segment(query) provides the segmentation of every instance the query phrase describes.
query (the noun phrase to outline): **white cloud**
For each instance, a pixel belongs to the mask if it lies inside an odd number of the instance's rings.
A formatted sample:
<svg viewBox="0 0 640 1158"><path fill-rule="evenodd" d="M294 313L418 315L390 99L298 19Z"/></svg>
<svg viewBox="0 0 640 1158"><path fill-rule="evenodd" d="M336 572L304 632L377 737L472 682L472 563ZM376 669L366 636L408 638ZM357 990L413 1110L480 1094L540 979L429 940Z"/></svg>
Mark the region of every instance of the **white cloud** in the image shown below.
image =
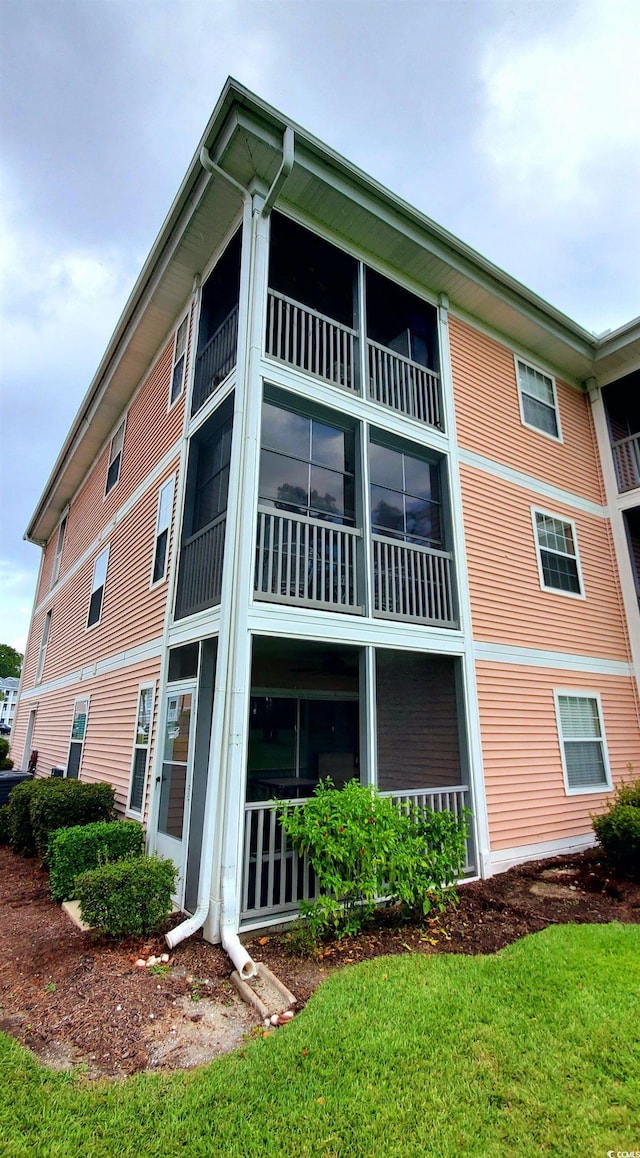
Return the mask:
<svg viewBox="0 0 640 1158"><path fill-rule="evenodd" d="M487 48L480 68L486 105L479 140L484 157L492 164L502 184L501 193L506 199L535 204L537 214L580 203L585 209L594 208L615 159L630 173L637 166L640 147L640 87L638 82L640 43L640 8L634 0L607 1L588 0L569 10L563 27L554 26L552 34L529 34L523 40L523 27L512 23Z"/></svg>
<svg viewBox="0 0 640 1158"><path fill-rule="evenodd" d="M21 569L14 563L0 558L0 642L8 644L24 654L31 615L33 599L37 577L37 568L30 571Z"/></svg>

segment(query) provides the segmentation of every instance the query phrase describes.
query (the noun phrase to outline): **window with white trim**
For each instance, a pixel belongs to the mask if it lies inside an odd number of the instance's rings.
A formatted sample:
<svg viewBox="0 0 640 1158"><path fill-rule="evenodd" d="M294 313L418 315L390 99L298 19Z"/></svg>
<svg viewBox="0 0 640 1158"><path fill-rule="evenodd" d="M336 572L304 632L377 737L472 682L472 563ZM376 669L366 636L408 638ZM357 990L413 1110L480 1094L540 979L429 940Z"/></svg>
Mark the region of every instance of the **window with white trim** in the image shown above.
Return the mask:
<svg viewBox="0 0 640 1158"><path fill-rule="evenodd" d="M159 489L154 556L154 561L152 575L152 586L165 578L167 569L169 533L173 503L174 481L173 476Z"/></svg>
<svg viewBox="0 0 640 1158"><path fill-rule="evenodd" d="M572 521L561 519L547 512L532 509L541 587L545 590L580 596L584 594L583 589L575 528Z"/></svg>
<svg viewBox="0 0 640 1158"><path fill-rule="evenodd" d="M67 778L79 778L83 748L85 739L89 707L89 697L75 699L71 736L66 773Z"/></svg>
<svg viewBox="0 0 640 1158"><path fill-rule="evenodd" d="M109 554L109 546L98 555L95 562L93 579L87 625L88 628L94 625L100 621L105 587Z"/></svg>
<svg viewBox="0 0 640 1158"><path fill-rule="evenodd" d="M44 666L50 630L52 615L52 608L46 614L44 622L36 672L34 683L39 683L42 677Z"/></svg>
<svg viewBox="0 0 640 1158"><path fill-rule="evenodd" d="M179 326L176 332L173 361L169 406L173 404L182 392L184 384L186 360L186 354L188 331L188 315Z"/></svg>
<svg viewBox="0 0 640 1158"><path fill-rule="evenodd" d="M560 423L555 382L553 378L521 360L515 359L522 423L558 440L561 439Z"/></svg>
<svg viewBox="0 0 640 1158"><path fill-rule="evenodd" d="M139 693L138 706L128 807L129 812L141 814L143 809L146 778L153 712L154 689L155 685L151 684L140 686Z"/></svg>
<svg viewBox="0 0 640 1158"><path fill-rule="evenodd" d="M50 587L53 588L58 578L60 570L61 560L64 543L67 521L67 516L65 515L59 526L57 541L56 546L56 551L53 566Z"/></svg>
<svg viewBox="0 0 640 1158"><path fill-rule="evenodd" d="M568 793L608 790L612 786L599 695L569 691L555 691L555 701L563 767Z"/></svg>
<svg viewBox="0 0 640 1158"><path fill-rule="evenodd" d="M116 484L119 478L125 430L126 419L123 419L116 431L111 441L105 491L105 498Z"/></svg>

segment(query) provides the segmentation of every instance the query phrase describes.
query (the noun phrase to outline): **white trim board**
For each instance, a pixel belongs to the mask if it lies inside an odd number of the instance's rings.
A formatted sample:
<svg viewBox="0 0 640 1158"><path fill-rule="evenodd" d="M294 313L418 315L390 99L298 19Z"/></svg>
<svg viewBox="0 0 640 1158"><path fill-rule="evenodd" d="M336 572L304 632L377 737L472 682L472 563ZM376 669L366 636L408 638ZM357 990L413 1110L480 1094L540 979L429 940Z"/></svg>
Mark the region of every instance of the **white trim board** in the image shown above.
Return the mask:
<svg viewBox="0 0 640 1158"><path fill-rule="evenodd" d="M465 464L509 482L559 503L575 508L593 516L606 519L610 516L608 508L548 483L472 451L459 447L459 460Z"/></svg>
<svg viewBox="0 0 640 1158"><path fill-rule="evenodd" d="M586 833L528 845L492 851L489 855L485 875L489 876L506 871L515 866L530 861L581 852L595 846L593 831Z"/></svg>
<svg viewBox="0 0 640 1158"><path fill-rule="evenodd" d="M538 667L546 667L563 670L615 676L630 677L634 675L633 665L628 662L585 655L535 649L496 643L476 642L472 645L475 661L480 661Z"/></svg>
<svg viewBox="0 0 640 1158"><path fill-rule="evenodd" d="M21 693L20 700L25 701L39 699L46 694L52 692L99 677L113 671L140 664L146 660L158 658L162 655L162 638L158 638L98 661L92 664L68 673L53 680L40 684Z"/></svg>

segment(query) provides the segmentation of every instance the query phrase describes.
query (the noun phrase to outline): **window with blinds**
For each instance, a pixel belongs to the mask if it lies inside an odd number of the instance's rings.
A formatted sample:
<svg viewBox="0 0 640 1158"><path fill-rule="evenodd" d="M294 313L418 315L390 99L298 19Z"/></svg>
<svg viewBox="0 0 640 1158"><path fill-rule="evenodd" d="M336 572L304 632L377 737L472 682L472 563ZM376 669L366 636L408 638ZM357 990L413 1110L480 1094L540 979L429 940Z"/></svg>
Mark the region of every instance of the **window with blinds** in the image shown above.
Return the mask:
<svg viewBox="0 0 640 1158"><path fill-rule="evenodd" d="M612 787L599 698L596 694L587 695L571 692L556 692L556 709L567 792L605 791Z"/></svg>
<svg viewBox="0 0 640 1158"><path fill-rule="evenodd" d="M561 440L561 434L555 382L553 378L517 358L515 360L522 423L555 439Z"/></svg>

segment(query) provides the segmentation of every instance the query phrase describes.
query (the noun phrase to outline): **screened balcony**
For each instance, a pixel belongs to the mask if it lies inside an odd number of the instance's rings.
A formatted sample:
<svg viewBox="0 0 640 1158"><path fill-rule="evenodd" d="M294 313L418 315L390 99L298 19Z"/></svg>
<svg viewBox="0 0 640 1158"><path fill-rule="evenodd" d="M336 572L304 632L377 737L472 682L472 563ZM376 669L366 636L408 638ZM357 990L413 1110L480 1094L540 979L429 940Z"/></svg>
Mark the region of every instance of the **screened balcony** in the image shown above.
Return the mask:
<svg viewBox="0 0 640 1158"><path fill-rule="evenodd" d="M435 309L413 294L373 271L366 269L367 365L368 396L373 400L436 428L442 429L439 373L434 369L437 364L437 334Z"/></svg>
<svg viewBox="0 0 640 1158"><path fill-rule="evenodd" d="M620 380L603 388L603 397L609 428L613 458L619 492L624 493L640 487L640 371L636 371Z"/></svg>
<svg viewBox="0 0 640 1158"><path fill-rule="evenodd" d="M367 704L361 688L360 648L257 638L254 642L246 796L243 839L244 848L241 908L244 923L297 912L301 900L313 900L316 894L316 880L307 858L298 855L280 825L273 801L286 800L297 806L312 793L318 780L330 776L338 789L352 778L367 780L367 772L361 769L359 739ZM465 782L465 745L460 734L458 663L454 658L376 649L377 778L379 790L403 808L438 811L449 810L459 817L470 804L470 791ZM463 874L475 872L473 841L469 835Z"/></svg>
<svg viewBox="0 0 640 1158"><path fill-rule="evenodd" d="M240 230L234 237L203 286L191 413L195 414L216 391L235 366L237 358L241 244Z"/></svg>

